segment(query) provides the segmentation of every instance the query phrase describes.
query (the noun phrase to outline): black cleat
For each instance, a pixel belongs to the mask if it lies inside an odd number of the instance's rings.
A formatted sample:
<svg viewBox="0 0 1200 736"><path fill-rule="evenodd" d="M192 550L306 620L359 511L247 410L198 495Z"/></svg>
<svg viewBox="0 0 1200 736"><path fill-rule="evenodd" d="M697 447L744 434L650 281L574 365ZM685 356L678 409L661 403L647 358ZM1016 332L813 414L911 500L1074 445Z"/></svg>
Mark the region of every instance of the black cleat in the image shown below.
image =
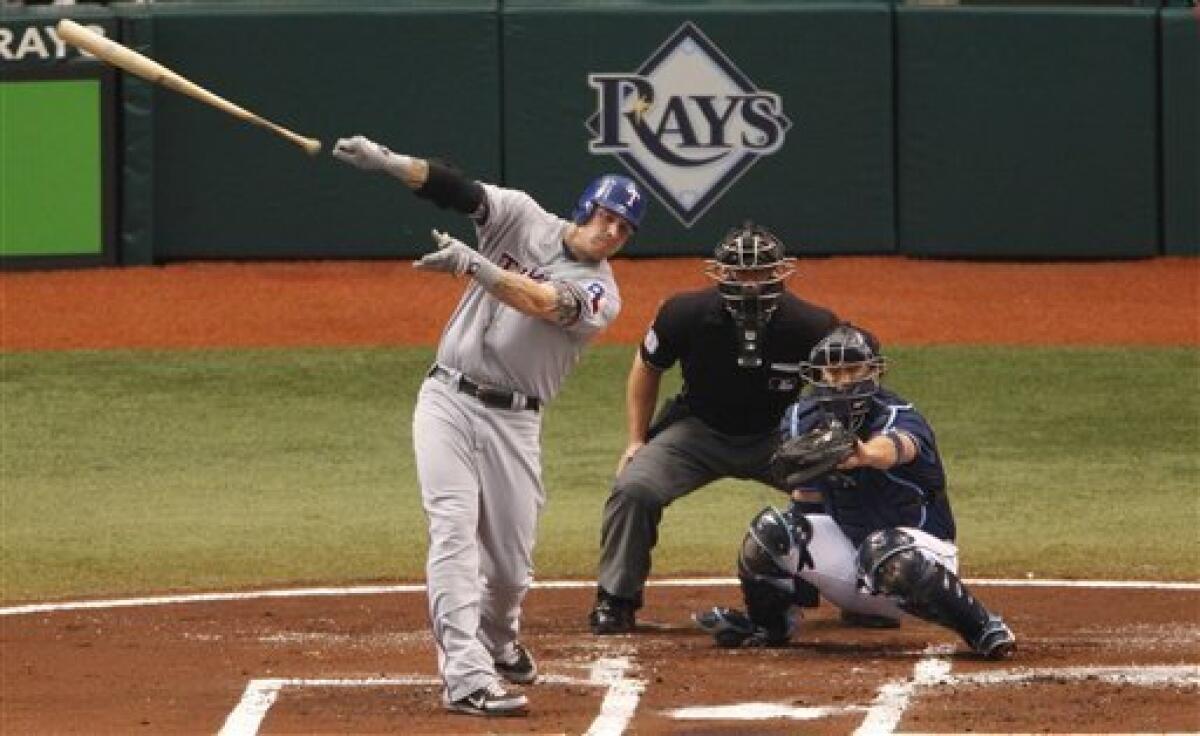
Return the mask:
<svg viewBox="0 0 1200 736"><path fill-rule="evenodd" d="M990 660L1001 660L1011 658L1016 650L1016 638L1010 628L997 616L992 615L989 619L980 634L971 644L974 650L983 657Z"/></svg>
<svg viewBox="0 0 1200 736"><path fill-rule="evenodd" d="M847 626L859 628L878 629L896 629L901 627L900 619L886 616L855 612L842 609L840 616L842 623Z"/></svg>
<svg viewBox="0 0 1200 736"><path fill-rule="evenodd" d="M521 685L529 685L536 682L538 675L537 665L529 651L522 643L516 642L514 646L516 652L514 660L510 663L495 661L494 664L497 674L510 683Z"/></svg>
<svg viewBox="0 0 1200 736"><path fill-rule="evenodd" d="M589 615L588 621L591 632L597 635L610 635L631 633L635 631L635 613L636 605L631 601L611 596L602 591L598 595L597 603Z"/></svg>
<svg viewBox="0 0 1200 736"><path fill-rule="evenodd" d="M528 701L525 695L508 691L497 683L481 688L460 699L452 701L444 694L443 705L449 712L488 717L522 716L528 714Z"/></svg>

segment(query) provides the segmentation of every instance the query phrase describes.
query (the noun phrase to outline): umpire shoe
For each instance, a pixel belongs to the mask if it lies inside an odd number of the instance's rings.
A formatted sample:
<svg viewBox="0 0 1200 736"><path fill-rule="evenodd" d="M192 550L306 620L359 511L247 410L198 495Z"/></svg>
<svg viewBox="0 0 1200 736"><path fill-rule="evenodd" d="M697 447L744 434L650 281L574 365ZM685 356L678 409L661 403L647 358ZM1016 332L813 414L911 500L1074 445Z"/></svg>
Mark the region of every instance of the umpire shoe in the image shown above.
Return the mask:
<svg viewBox="0 0 1200 736"><path fill-rule="evenodd" d="M451 712L477 716L522 716L528 714L528 701L525 695L508 691L496 682L481 688L460 699L451 701L447 694L442 695L444 707Z"/></svg>
<svg viewBox="0 0 1200 736"><path fill-rule="evenodd" d="M634 602L612 596L601 589L598 593L597 603L589 615L588 620L591 632L596 635L611 635L632 633L635 629L635 612L636 606Z"/></svg>
<svg viewBox="0 0 1200 736"><path fill-rule="evenodd" d="M529 651L522 643L514 643L515 654L513 659L509 664L498 660L494 662L496 673L510 683L521 685L529 685L536 682L538 675L537 665Z"/></svg>
<svg viewBox="0 0 1200 736"><path fill-rule="evenodd" d="M985 658L991 660L1000 660L1012 657L1016 650L1016 638L1011 630L998 616L992 615L989 619L976 639L971 643L976 652Z"/></svg>

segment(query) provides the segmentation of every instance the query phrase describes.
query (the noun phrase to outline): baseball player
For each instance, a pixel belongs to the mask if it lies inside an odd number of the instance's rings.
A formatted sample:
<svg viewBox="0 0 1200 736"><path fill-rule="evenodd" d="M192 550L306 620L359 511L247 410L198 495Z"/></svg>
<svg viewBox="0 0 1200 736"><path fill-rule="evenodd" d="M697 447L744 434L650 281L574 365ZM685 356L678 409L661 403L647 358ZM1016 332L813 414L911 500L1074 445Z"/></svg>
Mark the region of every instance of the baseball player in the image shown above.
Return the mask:
<svg viewBox="0 0 1200 736"><path fill-rule="evenodd" d="M555 396L586 345L618 315L621 299L607 258L619 251L641 223L647 202L633 181L617 175L600 176L583 191L570 222L548 212L524 192L475 181L440 163L397 154L363 137L338 140L332 155L361 169L395 175L420 197L467 215L475 222L478 250L447 234L434 232L437 249L413 263L416 268L472 278L443 332L435 361L421 387L413 419L413 440L423 505L428 520L429 546L426 572L430 615L444 687L443 704L449 711L485 716L521 715L527 711L527 696L500 683L531 684L537 679L537 663L518 639L521 604L531 582L536 523L545 499L540 464L541 411Z"/></svg>
<svg viewBox="0 0 1200 736"><path fill-rule="evenodd" d="M945 475L932 428L910 402L879 384L886 365L877 338L861 328L841 324L816 346L802 372L812 391L786 411L782 424L784 438L775 461L778 472L794 485L792 506L786 514L768 507L755 518L740 550L738 567L747 613L719 607L697 615L696 621L724 646L783 645L795 629L794 585L797 578L817 588L824 597L868 626L896 627L903 612L954 629L982 657L999 660L1013 655L1017 644L1011 629L971 594L957 576L958 554L955 542L955 523L946 489ZM791 456L791 446L802 447L796 455L823 454L823 445L834 447L833 463L823 466L822 458Z"/></svg>
<svg viewBox="0 0 1200 736"><path fill-rule="evenodd" d="M800 364L814 345L838 322L833 312L801 300L783 287L794 268L781 240L764 228L748 224L730 231L718 245L706 272L716 283L709 288L673 295L660 308L635 357L627 380L627 415L629 443L618 464L618 474L604 508L596 603L589 615L590 630L599 635L631 633L635 628L635 610L640 607L663 509L672 502L721 477L751 478L780 487L770 471L769 459L777 443L777 427L783 410L799 395ZM679 361L685 383L680 394L667 402L652 422L662 374Z"/></svg>

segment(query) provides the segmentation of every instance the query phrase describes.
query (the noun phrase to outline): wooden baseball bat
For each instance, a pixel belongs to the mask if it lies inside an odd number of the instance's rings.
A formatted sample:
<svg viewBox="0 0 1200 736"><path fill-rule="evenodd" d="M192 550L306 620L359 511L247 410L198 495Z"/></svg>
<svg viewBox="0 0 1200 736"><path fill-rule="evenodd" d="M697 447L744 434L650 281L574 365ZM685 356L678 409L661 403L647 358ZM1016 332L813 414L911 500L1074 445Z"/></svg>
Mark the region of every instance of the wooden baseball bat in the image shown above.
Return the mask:
<svg viewBox="0 0 1200 736"><path fill-rule="evenodd" d="M241 120L266 129L284 138L300 147L311 156L317 155L322 147L319 140L302 136L284 127L257 115L207 90L159 63L123 45L104 37L69 19L61 19L57 25L57 32L60 38L90 53L94 56L112 65L146 80L183 94L223 111Z"/></svg>

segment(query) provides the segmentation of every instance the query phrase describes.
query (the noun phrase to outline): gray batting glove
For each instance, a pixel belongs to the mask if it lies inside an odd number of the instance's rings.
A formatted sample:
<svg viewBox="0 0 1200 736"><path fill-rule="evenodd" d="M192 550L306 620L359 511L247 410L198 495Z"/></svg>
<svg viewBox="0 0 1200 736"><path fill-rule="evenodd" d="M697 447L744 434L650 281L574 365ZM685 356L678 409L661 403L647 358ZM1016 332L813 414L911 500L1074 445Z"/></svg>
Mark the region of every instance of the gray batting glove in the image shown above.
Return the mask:
<svg viewBox="0 0 1200 736"><path fill-rule="evenodd" d="M503 272L499 267L461 241L446 233L432 230L431 235L437 247L436 251L427 254L413 264L416 269L450 273L456 276L468 274L475 278L480 284L489 289L498 282Z"/></svg>
<svg viewBox="0 0 1200 736"><path fill-rule="evenodd" d="M331 153L335 158L365 171L377 171L386 170L395 163L393 159L397 156L387 148L363 136L359 135L348 138L338 139Z"/></svg>

